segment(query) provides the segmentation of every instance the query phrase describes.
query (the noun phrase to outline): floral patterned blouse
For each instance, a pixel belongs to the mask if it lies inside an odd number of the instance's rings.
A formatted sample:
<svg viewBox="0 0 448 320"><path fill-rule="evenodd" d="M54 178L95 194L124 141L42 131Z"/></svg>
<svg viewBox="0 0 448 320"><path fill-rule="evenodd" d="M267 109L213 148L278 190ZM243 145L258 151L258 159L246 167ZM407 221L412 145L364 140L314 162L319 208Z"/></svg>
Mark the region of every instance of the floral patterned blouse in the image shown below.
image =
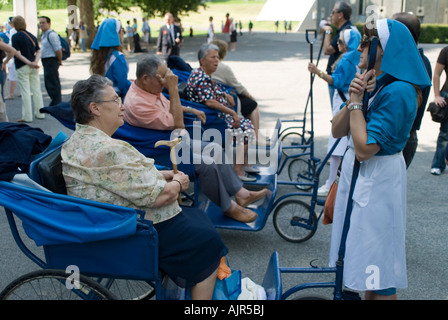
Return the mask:
<svg viewBox="0 0 448 320"><path fill-rule="evenodd" d="M211 77L203 71L200 67L193 70L187 82L185 90L187 98L191 101L199 103L204 103L208 100L215 100L227 107L232 108L228 103L226 93L218 83L213 82ZM228 129L234 130L235 136L239 137L243 131L246 137L254 138L254 127L251 121L243 117L240 118L240 128L236 129L233 129L234 118L229 114L219 113L218 117L225 119ZM247 143L247 139L243 142Z"/></svg>
<svg viewBox="0 0 448 320"><path fill-rule="evenodd" d="M128 207L135 208L146 212L145 218L157 223L170 219L181 211L177 201L165 206L157 208L152 207L156 199L167 183L163 176L155 167L153 159L147 158L127 142L111 138L101 130L87 125L76 124L76 129L72 136L63 146L61 152L63 167L63 172L68 194L76 197Z"/></svg>

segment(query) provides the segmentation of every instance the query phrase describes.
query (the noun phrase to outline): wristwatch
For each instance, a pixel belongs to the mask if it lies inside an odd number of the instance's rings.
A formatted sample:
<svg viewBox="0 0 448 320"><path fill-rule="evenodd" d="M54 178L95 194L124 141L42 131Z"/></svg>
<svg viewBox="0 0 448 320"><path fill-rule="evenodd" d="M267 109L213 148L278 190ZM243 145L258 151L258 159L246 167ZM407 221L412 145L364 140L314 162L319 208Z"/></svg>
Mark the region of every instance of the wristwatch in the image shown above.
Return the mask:
<svg viewBox="0 0 448 320"><path fill-rule="evenodd" d="M350 103L347 107L350 112L354 110L361 110L363 109L363 105L358 103Z"/></svg>
<svg viewBox="0 0 448 320"><path fill-rule="evenodd" d="M326 34L330 34L333 33L329 30L326 30L325 33Z"/></svg>

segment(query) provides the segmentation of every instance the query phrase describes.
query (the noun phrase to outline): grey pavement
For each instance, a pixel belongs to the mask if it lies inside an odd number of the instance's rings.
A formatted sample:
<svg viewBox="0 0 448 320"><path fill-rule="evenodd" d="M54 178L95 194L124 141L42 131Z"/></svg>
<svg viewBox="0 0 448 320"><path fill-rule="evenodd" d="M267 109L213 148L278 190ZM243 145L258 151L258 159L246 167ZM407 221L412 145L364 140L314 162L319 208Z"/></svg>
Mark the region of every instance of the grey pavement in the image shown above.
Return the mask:
<svg viewBox="0 0 448 320"><path fill-rule="evenodd" d="M407 300L448 300L448 272L446 268L448 235L448 215L443 198L448 195L448 172L435 177L429 173L431 161L434 153L439 127L426 113L419 135L419 148L408 172L407 233L406 238L409 288L398 291L399 298ZM263 128L272 129L277 119L302 119L310 86L310 78L307 68L310 57L310 45L306 42L304 33L285 34L265 33L244 34L238 38L236 51L228 53L225 62L230 65L239 79L258 100L261 112ZM262 231L256 232L225 230L219 231L230 250L229 259L232 268L242 270L242 276L261 284L269 258L274 251L279 251L280 265L284 267L308 267L312 259L314 265L327 266L331 225L320 224L315 235L309 240L300 244L289 243L281 238L274 229L271 215ZM0 289L19 276L38 268L24 256L13 241L4 215L0 215L0 257ZM324 158L329 133L331 112L327 87L323 80L316 78L313 88L314 122L316 157ZM74 53L60 69L64 101L68 101L74 82L89 77L89 53ZM197 52L200 45L205 42L205 37L186 38L180 55L194 67L198 67ZM304 282L331 281L332 277L298 274L283 276L283 290ZM73 132L63 127L58 121L47 115L45 120L36 120L29 125L42 128L44 132L54 137L60 130L69 135ZM21 118L21 98L7 101L8 114L11 122ZM423 45L424 49L434 68L438 54L444 45ZM129 79L135 79L135 64L140 54L126 54L130 66ZM312 46L315 62L320 48L320 40ZM279 194L295 190L288 186L279 186ZM319 65L324 70L328 58L322 55ZM46 105L49 101L42 81L42 89ZM315 292L329 297L332 293L323 291ZM288 179L286 174L282 172L279 179ZM322 184L326 178L325 169L321 177ZM156 52L152 45L150 52ZM310 124L310 114L306 118ZM434 98L431 92L430 101Z"/></svg>

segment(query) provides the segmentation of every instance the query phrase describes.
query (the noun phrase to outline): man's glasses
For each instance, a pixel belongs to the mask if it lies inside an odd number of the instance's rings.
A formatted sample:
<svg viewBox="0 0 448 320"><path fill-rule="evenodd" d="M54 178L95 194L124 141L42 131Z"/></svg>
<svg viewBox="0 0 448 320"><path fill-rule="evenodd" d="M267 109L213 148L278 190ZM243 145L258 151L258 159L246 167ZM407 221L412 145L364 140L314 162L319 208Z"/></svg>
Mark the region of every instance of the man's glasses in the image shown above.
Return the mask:
<svg viewBox="0 0 448 320"><path fill-rule="evenodd" d="M118 96L117 95L114 99L110 100L97 101L97 103L113 102L118 103L116 104L120 106L122 102L121 98Z"/></svg>
<svg viewBox="0 0 448 320"><path fill-rule="evenodd" d="M360 47L363 48L367 47L371 43L374 38L375 38L377 37L373 36L370 37L366 35L365 35L361 38L360 43Z"/></svg>

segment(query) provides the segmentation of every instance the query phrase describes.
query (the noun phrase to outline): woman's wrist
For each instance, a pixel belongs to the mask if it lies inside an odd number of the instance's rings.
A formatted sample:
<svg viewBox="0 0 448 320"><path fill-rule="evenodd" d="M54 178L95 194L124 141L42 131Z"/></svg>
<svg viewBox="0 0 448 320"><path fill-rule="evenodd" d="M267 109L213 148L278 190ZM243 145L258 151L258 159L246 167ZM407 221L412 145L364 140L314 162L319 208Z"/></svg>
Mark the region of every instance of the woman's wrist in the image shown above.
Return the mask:
<svg viewBox="0 0 448 320"><path fill-rule="evenodd" d="M182 185L180 181L176 179L171 180L174 181L175 181L179 184L180 190L179 188L179 193L182 192Z"/></svg>

